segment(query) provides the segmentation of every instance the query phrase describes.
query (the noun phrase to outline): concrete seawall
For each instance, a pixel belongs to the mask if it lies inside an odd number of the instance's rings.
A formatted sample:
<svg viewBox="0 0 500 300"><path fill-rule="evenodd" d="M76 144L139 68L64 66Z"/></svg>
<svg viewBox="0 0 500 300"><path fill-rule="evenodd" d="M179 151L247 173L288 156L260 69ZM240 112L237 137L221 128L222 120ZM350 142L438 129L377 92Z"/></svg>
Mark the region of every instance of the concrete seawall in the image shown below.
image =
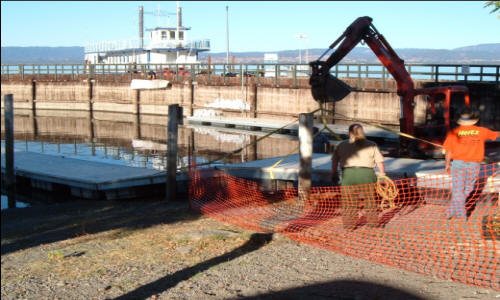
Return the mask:
<svg viewBox="0 0 500 300"><path fill-rule="evenodd" d="M168 105L178 103L183 107L185 116L200 115L213 115L227 117L249 117L293 120L301 113L315 110L320 106L312 97L307 78L302 78L295 85L286 80L281 80L278 86L271 78L260 78L258 83L254 78L249 78L245 84L240 84L238 78L226 78L226 82L211 81L206 83L200 78L196 83L188 79L173 82L171 89L157 90L131 90L129 80L106 80L97 78L89 81L85 79L49 81L37 80L32 78L3 80L1 89L2 103L4 94L14 94L15 108L28 109L76 110L81 111L135 113L143 115L167 115ZM394 81L388 81L385 87L381 88L381 81L364 79L361 90L355 81L347 83L358 87L359 91L353 92L343 100L327 106L327 109L333 110L342 117L336 117L337 122L356 120L377 122L395 126L399 125L400 105ZM417 123L424 122L426 105L423 95L415 98L415 119ZM484 101L493 105L492 115L494 127L500 120L495 119L494 114L500 110L497 93ZM430 82L416 81L416 87L429 86ZM329 117L329 123L334 120Z"/></svg>

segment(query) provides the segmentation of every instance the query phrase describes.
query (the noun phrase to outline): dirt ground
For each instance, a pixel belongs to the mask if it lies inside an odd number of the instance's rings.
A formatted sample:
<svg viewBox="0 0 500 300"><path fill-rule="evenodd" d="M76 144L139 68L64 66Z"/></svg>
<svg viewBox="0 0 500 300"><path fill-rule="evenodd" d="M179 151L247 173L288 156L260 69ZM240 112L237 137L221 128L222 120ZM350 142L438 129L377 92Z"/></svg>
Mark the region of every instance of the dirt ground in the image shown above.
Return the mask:
<svg viewBox="0 0 500 300"><path fill-rule="evenodd" d="M2 211L1 246L1 299L500 299L500 292L434 278L371 262L349 257L294 241L280 235L259 233L219 222L189 211L186 201L170 203L150 201L106 202L82 201Z"/></svg>

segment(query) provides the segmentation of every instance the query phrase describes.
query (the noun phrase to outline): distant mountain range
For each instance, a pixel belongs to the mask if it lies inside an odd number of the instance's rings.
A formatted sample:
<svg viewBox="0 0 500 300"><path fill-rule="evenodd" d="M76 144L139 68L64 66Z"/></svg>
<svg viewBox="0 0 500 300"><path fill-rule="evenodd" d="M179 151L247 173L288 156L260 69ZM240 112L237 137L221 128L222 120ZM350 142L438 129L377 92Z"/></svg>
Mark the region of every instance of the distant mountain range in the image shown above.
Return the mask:
<svg viewBox="0 0 500 300"><path fill-rule="evenodd" d="M461 64L465 63L474 64L500 64L500 43L494 43L490 44L484 44L462 47L450 50L444 49L419 49L409 48L395 49L396 53L407 63L426 63L431 64L438 63ZM1 47L1 64L38 64L73 63L78 64L83 63L84 55L84 47ZM284 51L266 52L231 52L229 56L235 56L235 63L263 63L264 53L277 53L281 63L299 63L299 50L282 50ZM378 59L368 47L355 47L340 63L379 63ZM226 62L226 52L210 53L212 52L202 52L199 57L201 61L206 61L210 55L212 63ZM309 56L309 60L313 60L319 57L326 49L308 49ZM301 54L302 62L306 61L305 60L306 53L305 49L301 49Z"/></svg>

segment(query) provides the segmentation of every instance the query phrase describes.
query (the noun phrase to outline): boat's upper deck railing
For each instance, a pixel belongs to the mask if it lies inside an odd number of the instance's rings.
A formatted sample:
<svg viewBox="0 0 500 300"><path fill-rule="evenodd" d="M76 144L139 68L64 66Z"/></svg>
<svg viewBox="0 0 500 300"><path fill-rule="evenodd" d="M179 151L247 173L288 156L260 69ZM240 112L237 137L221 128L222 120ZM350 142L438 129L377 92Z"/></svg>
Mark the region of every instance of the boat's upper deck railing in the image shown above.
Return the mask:
<svg viewBox="0 0 500 300"><path fill-rule="evenodd" d="M161 41L151 42L145 49L151 50L152 49L175 49L180 48L191 49L201 51L206 51L210 50L210 42L207 38L206 40L176 41Z"/></svg>
<svg viewBox="0 0 500 300"><path fill-rule="evenodd" d="M224 77L224 82L231 77L238 77L241 83L245 77L256 77L257 82L263 77L272 78L277 85L282 79L291 78L295 83L300 79L308 78L310 74L310 67L306 64L264 64L252 63L242 64L206 63L184 64L147 64L124 63L120 64L36 64L2 65L1 70L2 80L9 79L12 74L24 79L26 75L34 75L37 79L41 76L50 75L56 78L60 75L70 75L73 79L80 75L89 76L104 74L119 76L128 73L140 73L145 75L148 71L153 70L160 76L170 75L175 79L181 79L187 76L194 80L201 76L210 78L215 76ZM406 64L406 68L412 79L436 82L448 81L465 82L491 82L499 84L500 74L500 65L488 64L472 64L468 65L448 64ZM331 69L331 74L337 77L358 80L358 86L362 86L363 80L380 80L383 88L392 77L385 67L380 64L339 64Z"/></svg>
<svg viewBox="0 0 500 300"><path fill-rule="evenodd" d="M210 40L206 39L200 40L177 40L159 41L151 42L142 48L146 50L159 49L178 49L180 48L191 49L199 51L206 51L210 50ZM127 40L107 41L103 41L87 44L84 49L85 53L105 52L114 51L121 51L135 49L141 49L141 44L139 39L125 39Z"/></svg>

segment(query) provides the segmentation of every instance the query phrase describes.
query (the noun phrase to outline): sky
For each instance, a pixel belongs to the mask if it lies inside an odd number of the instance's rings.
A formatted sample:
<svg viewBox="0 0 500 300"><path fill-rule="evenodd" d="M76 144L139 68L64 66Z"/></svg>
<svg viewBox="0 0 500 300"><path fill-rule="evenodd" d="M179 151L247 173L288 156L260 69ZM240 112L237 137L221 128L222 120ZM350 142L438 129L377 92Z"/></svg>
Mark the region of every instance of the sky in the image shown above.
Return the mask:
<svg viewBox="0 0 500 300"><path fill-rule="evenodd" d="M209 1L179 1L182 11L182 24L191 28L188 34L189 39L210 39L211 52L227 52L226 20L229 24L229 52L261 51L266 52L312 48L327 48L357 17L366 16L373 18L373 24L393 48L452 49L465 46L489 43L500 43L500 20L497 13L490 14L491 8L483 8L486 1ZM177 1L1 1L1 46L84 46L90 42L123 40L138 38L138 6L144 6L144 28L148 29L169 24L166 16L159 18L153 14L158 8L165 13L175 13ZM176 18L174 14L170 19L170 25L176 25ZM297 39L298 34L307 35L307 38Z"/></svg>

